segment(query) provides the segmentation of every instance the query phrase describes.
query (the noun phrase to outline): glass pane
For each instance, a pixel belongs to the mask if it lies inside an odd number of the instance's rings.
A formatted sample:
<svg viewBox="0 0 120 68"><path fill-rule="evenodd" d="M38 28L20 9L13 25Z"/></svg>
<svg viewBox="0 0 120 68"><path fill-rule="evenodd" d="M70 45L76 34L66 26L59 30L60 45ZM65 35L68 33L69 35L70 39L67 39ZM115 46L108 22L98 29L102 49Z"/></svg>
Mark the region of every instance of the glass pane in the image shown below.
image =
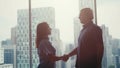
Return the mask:
<svg viewBox="0 0 120 68"><path fill-rule="evenodd" d="M56 56L61 56L68 53L68 52L72 51L73 47L74 49L75 47L73 44L74 40L73 37L74 39L73 26L73 19L77 16L78 16L79 13L78 8L78 1L70 0L56 0L58 1L54 0L33 0L31 1L32 11L32 25L36 25L32 27L34 30L33 29L33 33L37 34L35 33L37 24L42 22L45 21L48 23L52 30L51 32L50 39L50 40L53 46L56 50ZM73 56L73 59L68 61L69 62L57 61L56 64L56 68L72 68L74 67L74 63L72 64L73 63L71 62L75 60ZM37 67L39 62L37 61L38 59L39 61L37 54L38 53L34 53L34 56L32 57L36 57L38 58L32 58L32 60L37 60L35 61L35 63L32 61L36 66L37 63ZM31 46L35 46L33 48L33 52L36 51L35 45L34 44ZM66 46L68 45L68 50ZM34 40L33 40L34 42L36 41ZM64 43L69 43L67 44ZM70 48L69 46L70 44Z"/></svg>
<svg viewBox="0 0 120 68"><path fill-rule="evenodd" d="M29 46L25 41L28 39L24 38L26 31L24 31L24 26L22 26L26 24L29 22L24 21L29 19L28 14L24 14L26 13L23 11L28 11L28 0L0 0L0 10L1 8L0 15L0 68L22 68L20 67L25 68L29 68L27 67L21 67L24 66L27 64L29 64L29 56L28 58L26 57L30 55L28 54L30 53L25 54L25 52L29 52L29 50L25 49L25 48ZM23 61L28 60L28 62L25 62ZM28 29L28 27L25 28Z"/></svg>
<svg viewBox="0 0 120 68"><path fill-rule="evenodd" d="M120 29L119 25L120 19L119 20L120 16L120 12L119 14L120 10L119 8L120 4L120 1L118 0L113 1L115 0L108 0L110 1L106 0L107 1L102 0L98 0L97 5L98 9L97 7L98 15L98 25L100 25L103 31L104 46L105 48L104 53L103 64L103 68L119 68L120 66L119 64L120 60L119 61L120 57L119 58L120 54L119 56L120 51L119 53L120 47L120 31L117 29Z"/></svg>
<svg viewBox="0 0 120 68"><path fill-rule="evenodd" d="M56 50L56 56L64 56L62 55L67 54L70 52L76 47L78 46L78 39L81 29L83 28L78 17L81 9L87 7L91 8L93 10L94 16L93 22L96 23L97 20L97 25L100 26L103 32L104 50L104 55L102 64L102 68L120 68L120 41L120 36L119 25L120 19L119 21L120 15L120 10L118 9L120 5L120 1L116 0L117 1L109 0L97 0L97 8L95 8L95 0L31 0L31 38L31 40L29 35L30 30L29 29L29 24L30 26L29 19L29 0L0 0L0 50L0 68L27 68L37 68L40 62L39 63L39 58L37 53L36 42L35 44L36 34L36 28L38 24L44 21L48 23L51 29L52 29L51 34L49 37L51 39L49 39L53 46ZM56 64L56 68L75 68L76 56L70 58L67 62L61 61L57 61ZM97 13L95 16L95 9L97 9ZM32 49L30 54L30 45L31 45ZM32 43L30 44L30 39Z"/></svg>

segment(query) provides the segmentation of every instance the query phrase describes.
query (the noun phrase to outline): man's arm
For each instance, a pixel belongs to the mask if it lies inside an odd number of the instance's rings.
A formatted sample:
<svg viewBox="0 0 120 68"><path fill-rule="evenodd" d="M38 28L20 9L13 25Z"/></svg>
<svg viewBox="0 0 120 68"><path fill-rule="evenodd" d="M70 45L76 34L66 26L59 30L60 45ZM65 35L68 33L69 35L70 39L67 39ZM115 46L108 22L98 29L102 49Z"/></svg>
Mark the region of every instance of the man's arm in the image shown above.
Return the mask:
<svg viewBox="0 0 120 68"><path fill-rule="evenodd" d="M104 47L103 44L99 44L98 42L97 47L97 56L98 68L101 68L101 64L104 51Z"/></svg>
<svg viewBox="0 0 120 68"><path fill-rule="evenodd" d="M99 28L96 32L96 44L97 54L97 58L98 68L101 68L102 59L104 51L104 46L102 34L102 29Z"/></svg>
<svg viewBox="0 0 120 68"><path fill-rule="evenodd" d="M62 60L65 61L67 61L69 58L70 57L77 54L77 48L76 48L68 54L63 56L62 55Z"/></svg>
<svg viewBox="0 0 120 68"><path fill-rule="evenodd" d="M63 57L62 56L50 55L49 56L50 60L54 62L57 61L62 60Z"/></svg>
<svg viewBox="0 0 120 68"><path fill-rule="evenodd" d="M77 54L77 48L76 48L67 55L70 57Z"/></svg>

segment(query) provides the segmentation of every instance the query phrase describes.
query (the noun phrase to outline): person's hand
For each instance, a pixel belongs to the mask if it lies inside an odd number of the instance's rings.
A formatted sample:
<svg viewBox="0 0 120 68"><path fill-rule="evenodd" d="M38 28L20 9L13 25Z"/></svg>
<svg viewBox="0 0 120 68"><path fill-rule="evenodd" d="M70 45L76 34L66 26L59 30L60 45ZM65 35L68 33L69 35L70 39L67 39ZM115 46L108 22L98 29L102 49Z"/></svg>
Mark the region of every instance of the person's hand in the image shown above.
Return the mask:
<svg viewBox="0 0 120 68"><path fill-rule="evenodd" d="M62 55L62 60L66 62L69 58L69 56L68 55L64 55L63 57Z"/></svg>

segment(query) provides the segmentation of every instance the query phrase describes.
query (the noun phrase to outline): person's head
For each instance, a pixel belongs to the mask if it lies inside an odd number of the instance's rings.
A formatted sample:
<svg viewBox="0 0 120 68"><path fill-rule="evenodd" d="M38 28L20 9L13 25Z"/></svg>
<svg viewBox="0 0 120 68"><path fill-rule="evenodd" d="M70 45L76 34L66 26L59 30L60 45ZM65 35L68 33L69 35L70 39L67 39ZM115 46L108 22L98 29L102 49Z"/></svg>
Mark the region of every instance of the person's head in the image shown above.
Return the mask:
<svg viewBox="0 0 120 68"><path fill-rule="evenodd" d="M48 22L41 22L43 23L39 23L37 26L37 28L36 33L37 31L36 36L36 47L38 47L39 43L43 38L48 37L49 34L51 34L51 29L47 23Z"/></svg>
<svg viewBox="0 0 120 68"><path fill-rule="evenodd" d="M88 8L83 8L80 12L79 18L82 24L86 24L91 22L93 19L93 13L92 9Z"/></svg>

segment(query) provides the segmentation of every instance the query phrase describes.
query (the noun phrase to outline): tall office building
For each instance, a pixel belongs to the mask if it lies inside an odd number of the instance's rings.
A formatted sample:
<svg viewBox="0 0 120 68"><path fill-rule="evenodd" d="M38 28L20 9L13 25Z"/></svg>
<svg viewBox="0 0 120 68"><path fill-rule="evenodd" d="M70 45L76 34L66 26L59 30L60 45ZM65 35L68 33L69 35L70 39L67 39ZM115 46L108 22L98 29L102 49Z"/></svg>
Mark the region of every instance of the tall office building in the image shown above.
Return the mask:
<svg viewBox="0 0 120 68"><path fill-rule="evenodd" d="M7 39L1 42L1 47L11 46L12 44L11 40L9 39Z"/></svg>
<svg viewBox="0 0 120 68"><path fill-rule="evenodd" d="M16 35L17 27L13 27L12 29L11 27L11 42L13 46L14 55L14 59L13 68L16 68L16 42L17 36Z"/></svg>
<svg viewBox="0 0 120 68"><path fill-rule="evenodd" d="M115 38L111 40L112 50L113 58L113 62L112 66L116 66L114 67L119 68L120 66L120 39L115 39Z"/></svg>
<svg viewBox="0 0 120 68"><path fill-rule="evenodd" d="M3 40L1 45L3 46L1 47L4 48L4 63L7 64L13 64L14 62L14 49L12 43L11 45L11 41L12 40L8 39L4 41Z"/></svg>
<svg viewBox="0 0 120 68"><path fill-rule="evenodd" d="M13 64L4 64L4 48L1 47L1 43L0 45L0 68L13 68Z"/></svg>
<svg viewBox="0 0 120 68"><path fill-rule="evenodd" d="M115 66L116 68L120 68L120 56L116 55L115 58L116 65Z"/></svg>
<svg viewBox="0 0 120 68"><path fill-rule="evenodd" d="M1 43L0 45L0 65L4 63L4 50L1 46Z"/></svg>
<svg viewBox="0 0 120 68"><path fill-rule="evenodd" d="M120 39L112 39L111 41L112 47L112 51L113 55L118 55L120 53L118 51L120 47L120 43L119 45L120 41Z"/></svg>
<svg viewBox="0 0 120 68"><path fill-rule="evenodd" d="M32 15L31 19L32 19L31 25L32 33L32 68L37 68L37 67L39 63L37 52L35 41L36 37L36 30L37 24L43 22L47 22L51 28L52 30L50 38L50 40L55 48L56 48L57 52L56 50L57 55L60 55L61 53L59 49L60 47L60 42L61 44L59 36L59 30L55 28L55 9L51 7L44 7L40 8L34 8L30 11L32 11L31 15ZM30 67L30 62L29 47L29 20L28 13L28 9L21 9L20 11L19 9L17 15L18 13L17 23L18 21L17 30L17 48L16 46L17 50L17 67L15 68L30 68L29 65ZM61 63L59 61L56 65L57 68L62 68L60 67Z"/></svg>
<svg viewBox="0 0 120 68"><path fill-rule="evenodd" d="M68 61L65 63L65 68L74 68L75 66L75 56L71 56L73 57L69 57ZM67 54L71 52L75 47L73 44L66 44L65 53L63 54Z"/></svg>
<svg viewBox="0 0 120 68"><path fill-rule="evenodd" d="M11 27L11 42L14 46L16 43L16 37L17 39L16 34L17 27L13 27L12 29Z"/></svg>
<svg viewBox="0 0 120 68"><path fill-rule="evenodd" d="M80 22L79 18L74 18L74 43L76 48L78 45L78 40L80 32L82 28L82 24Z"/></svg>
<svg viewBox="0 0 120 68"><path fill-rule="evenodd" d="M81 31L82 27L82 23L81 25L80 21L78 17L75 17L74 20L74 44L73 49L77 47L78 45L78 41L79 35ZM74 56L71 58L71 62L70 65L71 63L71 68L74 68L75 66L76 60L76 56Z"/></svg>
<svg viewBox="0 0 120 68"><path fill-rule="evenodd" d="M110 36L108 29L105 25L102 25L101 28L103 33L103 37L104 49L104 54L103 59L102 68L107 68L111 65L113 64L113 59L112 48L111 39L112 41L112 36Z"/></svg>

